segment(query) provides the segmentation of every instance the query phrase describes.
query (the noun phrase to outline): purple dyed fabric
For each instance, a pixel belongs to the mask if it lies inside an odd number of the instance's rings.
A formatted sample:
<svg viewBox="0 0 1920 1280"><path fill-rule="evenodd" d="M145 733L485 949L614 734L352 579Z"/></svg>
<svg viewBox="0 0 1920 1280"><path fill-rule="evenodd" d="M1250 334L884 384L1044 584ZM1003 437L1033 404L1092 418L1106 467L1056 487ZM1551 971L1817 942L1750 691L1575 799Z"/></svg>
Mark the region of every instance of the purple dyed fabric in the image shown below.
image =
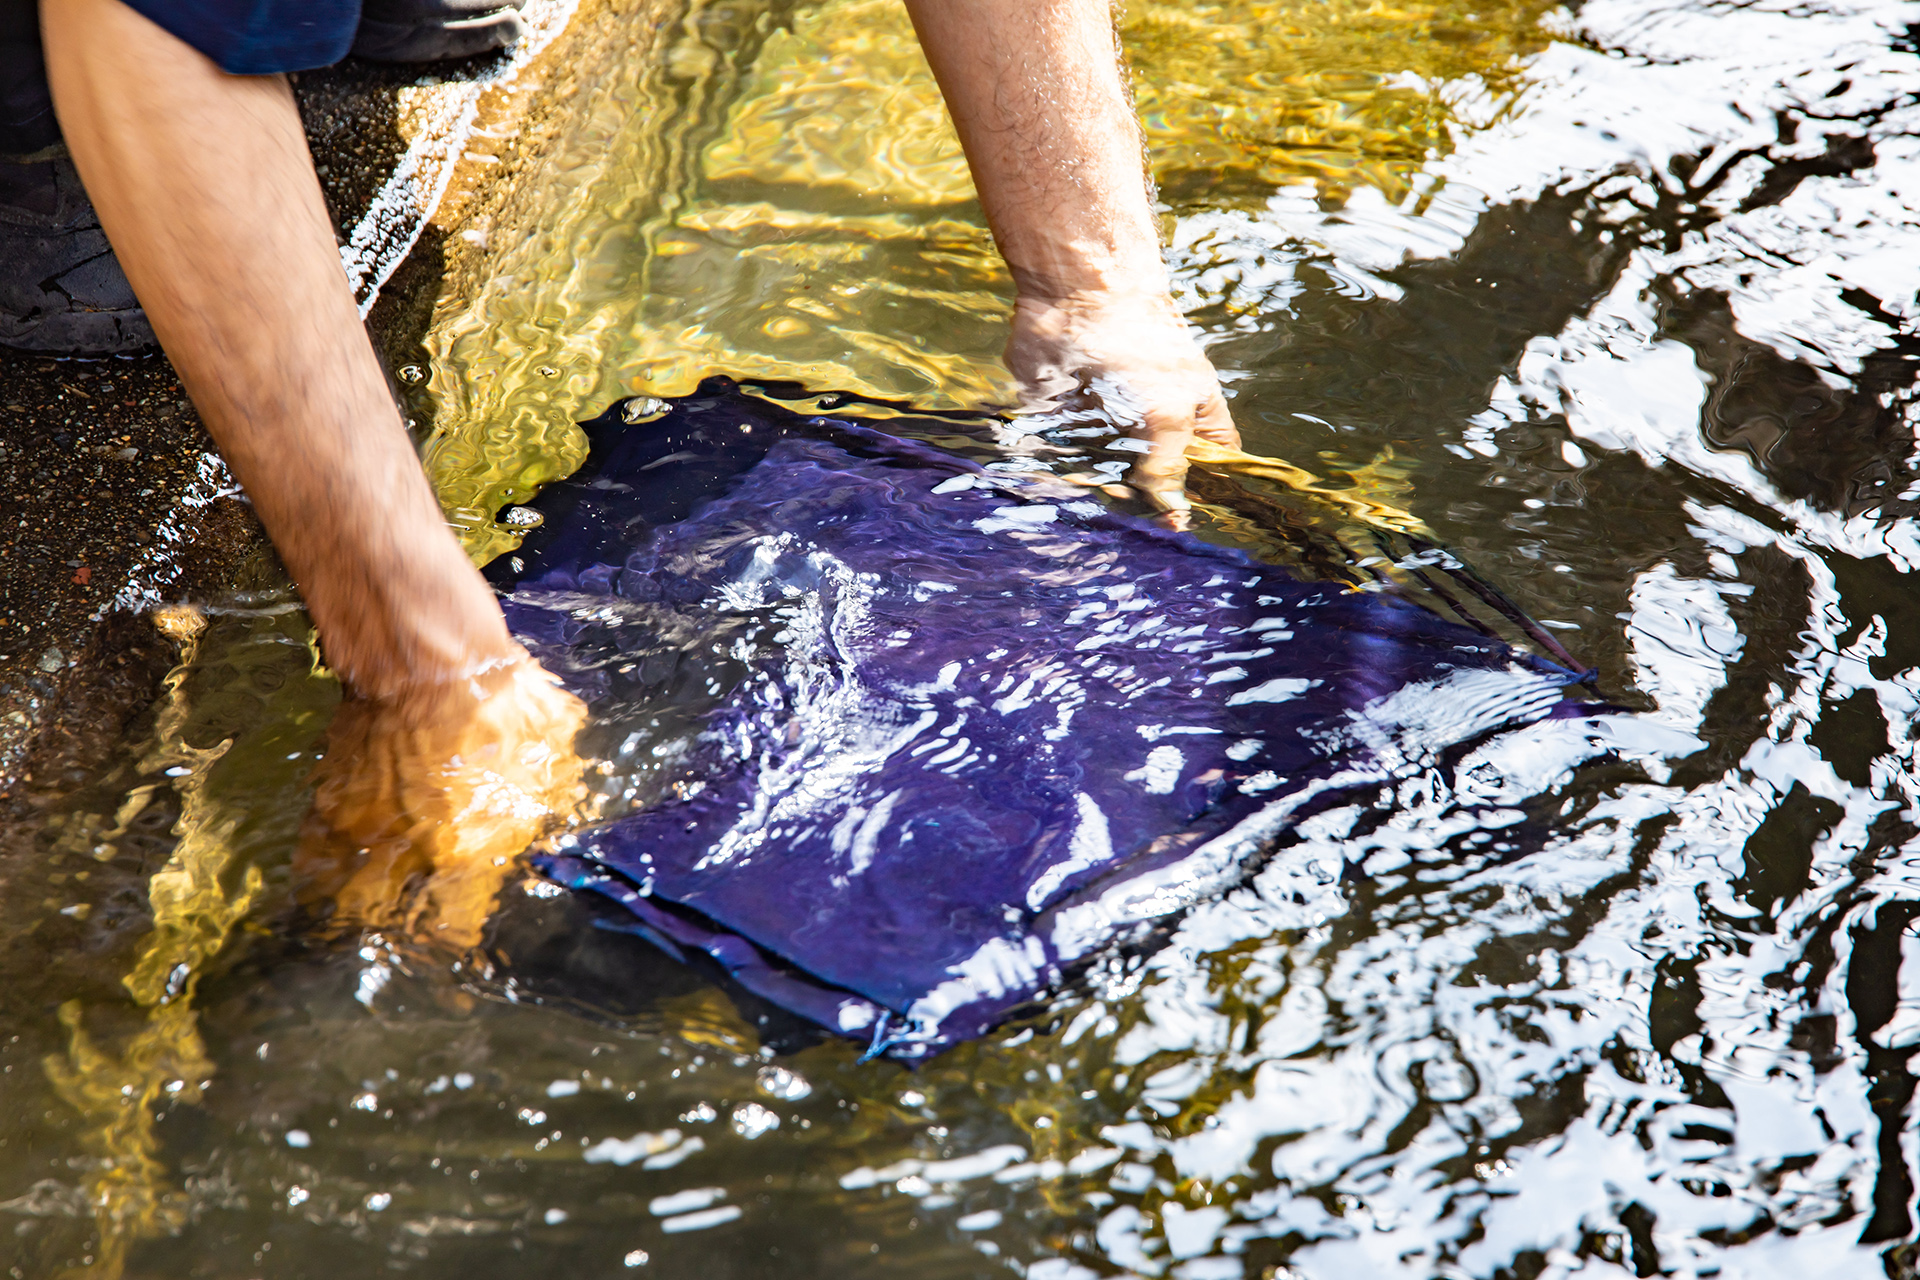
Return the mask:
<svg viewBox="0 0 1920 1280"><path fill-rule="evenodd" d="M618 410L592 424L589 467L541 496L546 521L508 567L507 608L513 629L597 707L633 698L620 682L671 634L725 638L731 684L714 676L672 798L579 835L539 864L549 876L617 903L633 928L667 947L705 950L750 990L878 1050L911 1060L983 1032L1099 953L1236 884L1298 819L1342 796L1432 764L1442 752L1493 730L1553 714L1578 674L1524 655L1395 595L1315 581L1105 508L1071 485L1001 473L846 416L804 416L715 379L653 421L626 426Z"/></svg>

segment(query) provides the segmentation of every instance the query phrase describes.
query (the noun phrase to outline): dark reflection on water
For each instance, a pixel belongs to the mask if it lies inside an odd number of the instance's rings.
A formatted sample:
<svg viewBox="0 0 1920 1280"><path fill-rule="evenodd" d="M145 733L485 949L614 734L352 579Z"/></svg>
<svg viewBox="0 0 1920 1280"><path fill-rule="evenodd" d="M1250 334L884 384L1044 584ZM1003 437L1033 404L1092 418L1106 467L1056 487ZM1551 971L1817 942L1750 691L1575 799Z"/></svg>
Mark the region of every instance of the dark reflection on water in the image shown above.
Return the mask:
<svg viewBox="0 0 1920 1280"><path fill-rule="evenodd" d="M1186 916L1158 950L1112 960L1050 1012L909 1072L822 1040L694 971L586 926L585 907L535 881L509 892L486 970L419 967L377 938L354 950L311 949L279 935L286 849L330 692L313 677L300 620L269 594L238 601L189 646L176 689L8 871L0 1245L22 1277L116 1261L137 1275L522 1274L1025 1276L1871 1276L1912 1272L1914 1053L1920 1038L1920 888L1913 720L1920 701L1912 411L1920 159L1906 11L1874 4L1700 6L1595 0L1520 50L1516 98L1453 64L1429 67L1452 146L1336 202L1273 175L1217 204L1184 181L1171 216L1177 283L1229 377L1248 444L1405 507L1599 669L1619 712L1590 737L1527 730L1400 783L1390 803L1321 814L1246 887ZM810 271L851 283L872 265L829 249L855 223L892 253L973 244L978 222L941 194L946 152L888 152L871 183L909 173L947 219L878 221L850 195L791 210L734 203L753 136L715 151L715 180L637 251L725 265L714 227L806 226ZM992 345L972 260L905 312L954 339L889 362L868 345L845 382L978 384ZM1270 552L1293 497L1260 481L1211 479L1212 536ZM704 301L729 323L686 338L696 355L734 341L762 373L785 351L724 273ZM671 330L630 312L595 358L655 360ZM768 42L783 59L737 118L804 99L792 43ZM1513 861L1485 856L1496 812L1535 824L1544 847ZM754 172L799 203L818 154ZM795 370L818 382L817 330L792 331ZM847 306L833 322L870 339L888 311ZM536 327L503 325L501 343L545 361Z"/></svg>

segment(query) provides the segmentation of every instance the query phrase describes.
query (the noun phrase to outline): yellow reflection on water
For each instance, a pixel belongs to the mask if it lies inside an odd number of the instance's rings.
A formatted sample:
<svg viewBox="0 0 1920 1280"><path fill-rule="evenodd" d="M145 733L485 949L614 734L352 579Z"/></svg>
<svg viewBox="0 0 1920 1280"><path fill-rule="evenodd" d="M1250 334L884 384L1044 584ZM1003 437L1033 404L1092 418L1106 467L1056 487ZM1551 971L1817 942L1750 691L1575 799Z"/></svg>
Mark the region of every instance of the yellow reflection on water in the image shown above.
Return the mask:
<svg viewBox="0 0 1920 1280"><path fill-rule="evenodd" d="M705 170L709 182L830 188L903 206L940 206L970 201L974 193L964 158L904 9L899 0L835 0L796 12L791 27L771 37L724 136L706 153Z"/></svg>
<svg viewBox="0 0 1920 1280"><path fill-rule="evenodd" d="M1473 86L1499 96L1517 86L1518 60L1546 44L1538 21L1556 5L1538 0L1446 0L1390 4L1375 0L1168 2L1129 4L1121 34L1136 72L1136 95L1156 177L1169 200L1217 206L1263 199L1275 189L1309 179L1319 186L1323 202L1338 205L1355 185L1373 185L1394 201L1405 195L1407 180L1429 156L1448 150L1452 120L1443 88Z"/></svg>
<svg viewBox="0 0 1920 1280"><path fill-rule="evenodd" d="M999 360L1011 287L976 206L961 150L898 0L822 0L789 8L770 0L682 0L665 19L593 41L568 132L519 178L510 218L489 225L487 262L461 296L445 299L430 340L437 422L428 461L445 506L481 561L517 546L517 537L491 517L579 464L585 444L574 423L628 393L684 394L704 374L720 371L948 406L1006 403L1012 391ZM1131 4L1122 22L1156 178L1171 205L1257 203L1278 188L1310 180L1332 204L1363 183L1396 199L1419 164L1449 144L1446 84L1510 89L1518 57L1538 47L1545 0L1435 0L1431 3L1196 1Z"/></svg>
<svg viewBox="0 0 1920 1280"><path fill-rule="evenodd" d="M130 999L128 1007L88 1009L77 999L58 1008L67 1048L43 1064L55 1093L79 1115L89 1174L84 1186L97 1243L82 1274L100 1280L120 1276L130 1249L141 1239L180 1230L192 1211L191 1201L159 1156L156 1116L168 1105L197 1103L215 1070L202 1039L193 1000L202 978L262 897L261 858L283 850L304 807L307 748L326 721L337 692L331 681L317 676L303 616L287 607L208 631L203 616L187 608L163 610L154 621L181 646L180 661L167 676L147 744L132 767L136 776L158 780L130 787L109 825L99 818L71 824L85 850L102 863L118 856L116 845L164 787L179 805L170 858L146 883L152 926L136 947L121 983ZM86 1026L90 1016L116 1029L98 1036Z"/></svg>

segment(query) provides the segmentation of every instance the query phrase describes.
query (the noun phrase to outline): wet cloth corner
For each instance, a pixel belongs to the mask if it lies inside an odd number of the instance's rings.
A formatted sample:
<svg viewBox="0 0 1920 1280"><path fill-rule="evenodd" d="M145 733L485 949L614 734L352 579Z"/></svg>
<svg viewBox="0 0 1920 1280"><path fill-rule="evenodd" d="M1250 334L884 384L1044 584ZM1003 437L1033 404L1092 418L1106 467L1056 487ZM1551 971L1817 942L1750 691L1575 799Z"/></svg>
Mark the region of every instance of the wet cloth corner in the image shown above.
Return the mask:
<svg viewBox="0 0 1920 1280"><path fill-rule="evenodd" d="M515 633L603 714L659 696L644 687L691 653L673 637L727 635L730 673L699 676L714 696L679 749L675 781L652 806L570 838L537 863L551 877L615 903L617 919L672 952L703 950L757 995L907 1060L981 1034L1093 957L1173 914L1230 889L1293 823L1341 797L1436 763L1444 751L1501 728L1562 713L1579 673L1533 658L1396 596L1316 581L1107 509L1064 483L1005 475L899 435L900 421L798 413L714 379L654 420L630 425L619 407L587 426L593 447L585 469L541 495L542 527L496 571Z"/></svg>

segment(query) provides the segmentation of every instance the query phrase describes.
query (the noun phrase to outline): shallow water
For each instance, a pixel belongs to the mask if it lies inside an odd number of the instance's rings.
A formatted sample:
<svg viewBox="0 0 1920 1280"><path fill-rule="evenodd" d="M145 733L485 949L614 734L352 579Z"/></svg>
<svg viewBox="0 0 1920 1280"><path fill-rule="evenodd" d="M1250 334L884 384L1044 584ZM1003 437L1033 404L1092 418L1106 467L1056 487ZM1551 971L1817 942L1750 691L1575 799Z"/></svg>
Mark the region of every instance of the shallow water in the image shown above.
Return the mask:
<svg viewBox="0 0 1920 1280"><path fill-rule="evenodd" d="M1913 646L1915 291L1920 265L1911 5L1589 2L1575 15L1536 9L1140 5L1128 17L1180 292L1229 382L1248 446L1398 502L1595 666L1618 713L1603 743L1540 732L1493 743L1464 769L1410 775L1385 806L1326 816L1242 889L1181 919L1162 948L1105 965L1052 1011L910 1072L801 1030L646 949L579 929L578 904L535 881L509 892L487 974L287 938L284 866L332 688L314 676L303 620L271 581L218 607L153 716L48 822L45 862L8 870L0 1231L17 1276L81 1267L157 1276L317 1273L971 1276L1870 1276L1911 1273L1913 1051L1920 1043ZM682 391L709 367L966 405L1005 393L994 363L1007 292L903 19L887 5L698 6L665 58L582 104L594 127L539 236L497 253L489 287L437 328L435 473L480 550L513 544L486 516L579 460L571 420L635 390ZM1209 536L1277 555L1296 496L1230 477L1207 489ZM1518 821L1537 851L1500 861L1482 847Z"/></svg>

